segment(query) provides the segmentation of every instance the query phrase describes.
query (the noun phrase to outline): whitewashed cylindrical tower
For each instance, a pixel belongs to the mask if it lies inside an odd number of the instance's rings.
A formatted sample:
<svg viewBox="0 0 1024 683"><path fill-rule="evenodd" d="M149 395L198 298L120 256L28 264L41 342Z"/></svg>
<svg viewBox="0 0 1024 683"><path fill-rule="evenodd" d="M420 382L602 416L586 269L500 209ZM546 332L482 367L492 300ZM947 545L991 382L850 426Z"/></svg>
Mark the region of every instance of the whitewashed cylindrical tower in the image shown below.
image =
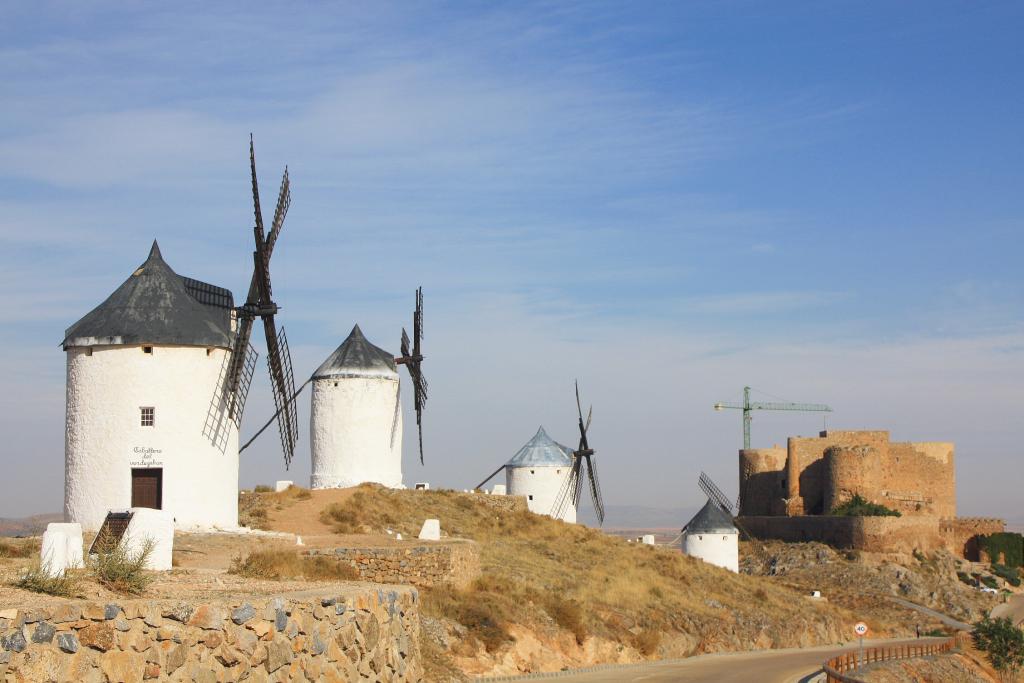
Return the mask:
<svg viewBox="0 0 1024 683"><path fill-rule="evenodd" d="M67 358L64 520L79 523L86 529L99 529L108 511L148 506L170 512L178 529L237 528L238 432L220 400L233 339L232 292L177 275L163 260L155 241L148 258L110 297L67 330L63 344Z"/></svg>
<svg viewBox="0 0 1024 683"><path fill-rule="evenodd" d="M521 448L505 465L507 494L526 497L529 510L536 513L553 516L554 508L561 492L568 481L572 464L572 451L549 437L544 428L540 427L534 437ZM565 504L558 518L570 523L576 523L576 509L570 498Z"/></svg>
<svg viewBox="0 0 1024 683"><path fill-rule="evenodd" d="M393 488L402 487L402 420L399 376L393 355L370 343L356 324L348 337L314 373L312 390L311 429L312 470L310 484L313 489L352 487L369 481Z"/></svg>
<svg viewBox="0 0 1024 683"><path fill-rule="evenodd" d="M682 550L684 554L701 559L706 562L739 573L738 550L738 531L727 514L709 499L705 505L683 529Z"/></svg>

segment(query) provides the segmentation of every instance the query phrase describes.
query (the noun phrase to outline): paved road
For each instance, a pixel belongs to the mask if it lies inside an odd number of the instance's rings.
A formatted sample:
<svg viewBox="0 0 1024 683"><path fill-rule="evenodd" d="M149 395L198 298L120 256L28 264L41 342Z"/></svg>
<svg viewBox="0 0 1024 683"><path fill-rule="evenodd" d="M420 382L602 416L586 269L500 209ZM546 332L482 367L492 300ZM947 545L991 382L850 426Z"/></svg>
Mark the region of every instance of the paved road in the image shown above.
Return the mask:
<svg viewBox="0 0 1024 683"><path fill-rule="evenodd" d="M1024 623L1024 595L1019 594L1011 597L1007 603L1002 603L991 610L991 617L1009 617L1015 625Z"/></svg>
<svg viewBox="0 0 1024 683"><path fill-rule="evenodd" d="M693 657L686 660L609 668L594 672L558 676L552 680L569 683L685 683L706 682L729 683L791 683L811 678L824 661L844 652L857 649L855 643L846 646L805 649L774 650L742 653L705 655ZM894 639L865 641L865 645L894 645L914 643L942 642L940 638L923 638L919 640Z"/></svg>

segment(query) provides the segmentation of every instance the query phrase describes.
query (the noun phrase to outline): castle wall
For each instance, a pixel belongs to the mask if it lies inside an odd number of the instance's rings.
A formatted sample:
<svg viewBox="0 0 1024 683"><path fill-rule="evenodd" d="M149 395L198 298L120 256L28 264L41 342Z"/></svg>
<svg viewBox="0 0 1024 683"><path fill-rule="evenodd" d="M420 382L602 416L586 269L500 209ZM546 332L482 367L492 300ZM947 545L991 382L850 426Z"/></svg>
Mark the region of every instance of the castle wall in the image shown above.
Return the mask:
<svg viewBox="0 0 1024 683"><path fill-rule="evenodd" d="M141 344L67 348L64 520L79 523L86 529L99 529L109 509L126 510L132 506L132 468L162 469L162 508L173 515L177 529L237 528L238 462L238 430L218 407L225 361L231 354L227 349L153 344L151 353L145 353ZM141 426L141 407L155 407L154 426Z"/></svg>
<svg viewBox="0 0 1024 683"><path fill-rule="evenodd" d="M765 516L741 518L741 522L756 538L781 540L788 542L822 542L838 548L878 552L910 553L915 550L930 551L944 546L943 539L939 532L939 519L932 517L846 517L819 515L789 517Z"/></svg>
<svg viewBox="0 0 1024 683"><path fill-rule="evenodd" d="M954 444L931 442L923 443L891 443L888 458L879 465L882 475L882 503L905 514L921 514L952 518L956 516L956 503L954 457Z"/></svg>
<svg viewBox="0 0 1024 683"><path fill-rule="evenodd" d="M1002 519L986 518L956 518L954 519L941 519L939 528L940 533L947 548L956 555L972 561L981 561L981 556L977 541L977 537L1005 531L1005 523Z"/></svg>
<svg viewBox="0 0 1024 683"><path fill-rule="evenodd" d="M740 474L740 515L767 515L776 514L775 501L779 500L785 492L787 450L780 447L740 450L739 456Z"/></svg>
<svg viewBox="0 0 1024 683"><path fill-rule="evenodd" d="M880 492L881 464L884 458L876 448L868 446L833 446L826 449L824 460L826 475L826 483L823 498L823 510L828 513L858 494L872 502L880 502L876 494Z"/></svg>
<svg viewBox="0 0 1024 683"><path fill-rule="evenodd" d="M790 437L787 442L787 494L786 514L792 515L823 514L827 512L825 508L825 492L827 477L824 455L826 450L832 446L867 446L874 447L880 451L885 450L889 440L889 431L848 431L831 430L820 433L819 437Z"/></svg>

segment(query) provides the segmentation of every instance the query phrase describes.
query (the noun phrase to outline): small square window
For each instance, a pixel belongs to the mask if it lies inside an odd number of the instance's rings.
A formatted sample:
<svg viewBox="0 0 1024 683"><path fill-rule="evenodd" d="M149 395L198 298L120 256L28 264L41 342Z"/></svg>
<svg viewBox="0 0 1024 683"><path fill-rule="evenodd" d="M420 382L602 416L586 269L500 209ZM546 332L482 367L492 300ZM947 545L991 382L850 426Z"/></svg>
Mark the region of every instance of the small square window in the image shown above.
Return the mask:
<svg viewBox="0 0 1024 683"><path fill-rule="evenodd" d="M153 352L153 347L151 346L143 346L143 352L147 354L152 354Z"/></svg>
<svg viewBox="0 0 1024 683"><path fill-rule="evenodd" d="M529 494L528 499L532 501L534 497L532 496L534 495L530 495Z"/></svg>
<svg viewBox="0 0 1024 683"><path fill-rule="evenodd" d="M141 419L140 426L147 427L152 427L155 423L155 407L140 407Z"/></svg>

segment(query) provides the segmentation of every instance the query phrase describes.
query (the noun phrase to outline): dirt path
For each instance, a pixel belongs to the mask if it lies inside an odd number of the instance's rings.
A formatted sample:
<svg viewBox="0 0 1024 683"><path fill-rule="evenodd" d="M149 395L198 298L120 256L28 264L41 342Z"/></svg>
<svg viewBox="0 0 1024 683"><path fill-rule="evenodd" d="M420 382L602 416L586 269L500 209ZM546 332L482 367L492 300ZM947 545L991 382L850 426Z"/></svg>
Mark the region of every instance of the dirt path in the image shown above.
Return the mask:
<svg viewBox="0 0 1024 683"><path fill-rule="evenodd" d="M1013 623L1019 625L1024 624L1024 594L1017 594L1009 598L1008 602L996 606L991 612L991 616L995 618L1004 617L1010 618Z"/></svg>

